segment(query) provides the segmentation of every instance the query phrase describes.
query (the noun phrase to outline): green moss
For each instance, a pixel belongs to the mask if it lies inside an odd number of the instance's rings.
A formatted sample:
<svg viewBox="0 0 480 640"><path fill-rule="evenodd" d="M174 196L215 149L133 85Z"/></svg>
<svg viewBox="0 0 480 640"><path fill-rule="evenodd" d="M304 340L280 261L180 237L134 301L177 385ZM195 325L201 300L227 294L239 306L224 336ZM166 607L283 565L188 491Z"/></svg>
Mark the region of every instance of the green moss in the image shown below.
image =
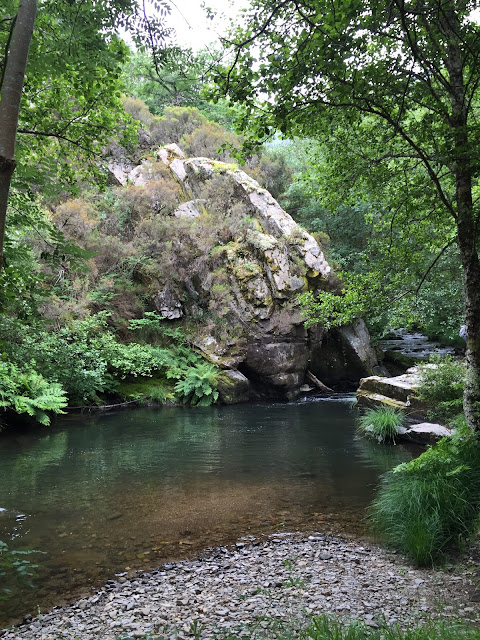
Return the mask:
<svg viewBox="0 0 480 640"><path fill-rule="evenodd" d="M217 162L213 161L211 164L214 172L217 173L224 173L227 171L235 171L239 170L239 168L238 164L234 163L226 163L217 161Z"/></svg>
<svg viewBox="0 0 480 640"><path fill-rule="evenodd" d="M118 386L117 392L123 400L127 401L136 400L140 403L156 403L163 404L168 401L173 401L175 398L174 390L172 382L159 378L137 378L132 381L122 381Z"/></svg>
<svg viewBox="0 0 480 640"><path fill-rule="evenodd" d="M251 261L246 261L236 264L233 268L233 272L235 276L238 280L248 280L263 274L260 266L256 263Z"/></svg>

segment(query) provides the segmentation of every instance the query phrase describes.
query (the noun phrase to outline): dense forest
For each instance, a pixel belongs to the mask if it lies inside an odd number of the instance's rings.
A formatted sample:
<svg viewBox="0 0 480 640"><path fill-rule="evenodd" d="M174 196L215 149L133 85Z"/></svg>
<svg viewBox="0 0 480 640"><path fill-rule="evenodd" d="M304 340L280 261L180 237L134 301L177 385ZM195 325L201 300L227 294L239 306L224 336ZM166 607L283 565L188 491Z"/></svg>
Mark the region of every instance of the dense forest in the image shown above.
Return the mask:
<svg viewBox="0 0 480 640"><path fill-rule="evenodd" d="M440 213L437 195L425 188L423 169L402 147L377 161L391 133L370 115L337 110L309 122L307 138L297 122L289 136L285 125L268 126L262 136L252 127L246 137L234 132L245 128L247 99L237 103L218 95L212 103L212 73L219 83L218 52L194 52L168 46L168 33L159 30L163 49L153 56L142 48L132 54L116 36L107 39L97 30L110 20L110 30L122 16L91 14L92 28L77 37L75 25L76 16L63 6L41 8L34 32L17 136L17 165L10 191L5 238L2 296L3 406L48 423L48 410L61 411L63 407L131 401L215 402L217 372L196 349L196 321L162 323L149 295L155 277L182 266L179 254L173 266L171 247L185 235L213 234L203 221L188 230L172 214L179 199L179 187L157 163L152 169L151 183L122 187L108 169L115 159L137 165L152 158L156 149L176 142L188 157L200 156L236 163L268 190L303 228L314 235L342 283L317 298L309 291L302 298L310 324L343 325L363 315L375 340L398 326L415 326L431 336L454 343L463 320L462 266L451 221ZM219 241L218 234L188 250L181 260L187 265L199 251L210 251ZM221 308L222 281L218 281L217 296L204 311L215 325ZM14 7L5 7L2 36L7 44ZM51 51L48 39L61 28L66 35ZM59 74L62 56L68 55L72 63ZM210 196L209 208L225 206ZM97 59L86 58L99 42ZM71 34L75 34L75 49L70 48ZM8 77L5 57L3 79Z"/></svg>
<svg viewBox="0 0 480 640"><path fill-rule="evenodd" d="M425 566L471 537L480 512L480 383L479 140L480 30L472 2L417 0L407 3L254 0L217 46L199 51L177 46L166 19L172 8L167 0L155 3L152 14L132 0L88 2L5 0L0 13L0 427L14 429L23 421L49 426L55 413L132 404L201 406L261 399L296 399L308 373L318 383L351 390L362 376L380 371L375 345L395 328L414 328L467 356L434 365L425 395L441 420L458 429L455 435L384 477L371 519L380 536ZM351 345L360 343L365 354L358 358ZM118 34L128 32L128 46Z"/></svg>

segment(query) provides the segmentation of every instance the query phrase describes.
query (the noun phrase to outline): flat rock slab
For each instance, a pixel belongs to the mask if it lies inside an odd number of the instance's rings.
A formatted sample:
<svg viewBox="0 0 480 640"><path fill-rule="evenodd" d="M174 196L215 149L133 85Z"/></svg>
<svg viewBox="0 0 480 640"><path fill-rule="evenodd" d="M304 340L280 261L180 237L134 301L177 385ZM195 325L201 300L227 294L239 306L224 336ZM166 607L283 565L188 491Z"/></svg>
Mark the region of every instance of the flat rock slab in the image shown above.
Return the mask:
<svg viewBox="0 0 480 640"><path fill-rule="evenodd" d="M417 396L421 376L419 368L413 366L404 374L394 377L372 376L360 379L360 385L357 391L357 401L360 406L391 406L406 410L409 414L424 415L426 408Z"/></svg>
<svg viewBox="0 0 480 640"><path fill-rule="evenodd" d="M424 422L413 426L398 435L404 440L419 444L433 444L439 441L441 438L452 435L452 430L440 424Z"/></svg>

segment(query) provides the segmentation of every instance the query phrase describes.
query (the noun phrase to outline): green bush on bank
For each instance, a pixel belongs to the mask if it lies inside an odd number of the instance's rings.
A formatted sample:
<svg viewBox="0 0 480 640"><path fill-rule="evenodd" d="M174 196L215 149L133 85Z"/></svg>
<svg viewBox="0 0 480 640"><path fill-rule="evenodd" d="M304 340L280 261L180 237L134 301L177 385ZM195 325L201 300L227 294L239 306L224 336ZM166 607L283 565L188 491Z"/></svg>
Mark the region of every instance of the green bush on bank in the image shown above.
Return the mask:
<svg viewBox="0 0 480 640"><path fill-rule="evenodd" d="M418 394L420 399L429 406L428 414L430 418L448 422L453 420L463 413L463 398L465 375L465 361L448 356L441 357L435 356L430 361L430 366L421 367L421 378Z"/></svg>
<svg viewBox="0 0 480 640"><path fill-rule="evenodd" d="M140 387L136 388L132 396L126 383L142 383L149 379L156 382L148 385L147 398L153 401L169 400L192 404L210 405L217 400L217 368L206 361L192 349L180 331L162 326L162 318L153 313L140 320L132 321L130 329L140 333L148 328L154 344L142 341L120 342L107 321L109 313L102 312L70 323L54 332L10 318L3 318L0 327L0 347L3 359L0 363L3 379L0 383L0 406L7 407L19 413L27 413L44 424L50 423L46 411L59 413L67 404L67 395L70 406L103 402L98 394L117 395L132 399L143 399Z"/></svg>
<svg viewBox="0 0 480 640"><path fill-rule="evenodd" d="M418 565L431 565L439 561L451 548L459 548L470 538L478 523L480 511L480 443L477 436L464 427L458 429L454 436L442 439L436 446L430 448L416 459L398 466L385 475L371 509L370 519L374 530L383 540L406 554Z"/></svg>
<svg viewBox="0 0 480 640"><path fill-rule="evenodd" d="M65 393L60 384L46 380L29 365L21 369L11 362L0 361L0 408L13 410L18 414L26 414L43 424L49 426L50 418L47 412L65 413L61 410L67 406L67 399Z"/></svg>

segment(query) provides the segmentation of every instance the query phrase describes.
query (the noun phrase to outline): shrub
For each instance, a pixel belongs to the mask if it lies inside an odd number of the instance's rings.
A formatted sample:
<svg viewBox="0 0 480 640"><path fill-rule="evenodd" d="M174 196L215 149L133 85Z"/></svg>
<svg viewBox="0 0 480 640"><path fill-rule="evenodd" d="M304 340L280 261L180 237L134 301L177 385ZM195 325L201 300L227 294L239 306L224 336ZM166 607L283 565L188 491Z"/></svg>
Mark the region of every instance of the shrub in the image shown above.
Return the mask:
<svg viewBox="0 0 480 640"><path fill-rule="evenodd" d="M175 384L175 391L183 402L201 406L208 406L216 402L218 398L217 383L218 369L207 361L185 371L183 377Z"/></svg>
<svg viewBox="0 0 480 640"><path fill-rule="evenodd" d="M66 405L65 390L72 403L99 402L98 392L116 392L120 381L134 382L138 378L154 378L173 381L165 385L166 391L151 388L160 384L150 384L146 396L156 400L171 397L170 386L175 386L175 391L181 401L193 404L211 404L217 400L216 382L217 368L193 350L180 330L166 326L161 317L154 313L147 313L145 318L131 321L128 329L149 335L156 344L146 344L141 341L121 343L107 323L109 313L101 312L53 332L49 332L5 318L0 328L0 345L13 363L4 363L11 373L0 382L3 404L20 413L28 413L46 425L49 417L41 411L52 410L58 412ZM17 375L19 364L29 358L35 371ZM10 387L14 378L17 388Z"/></svg>
<svg viewBox="0 0 480 640"><path fill-rule="evenodd" d="M450 421L463 412L463 396L465 376L465 363L450 356L441 357L435 356L430 361L431 366L421 368L421 380L418 395L429 407L428 416L438 420Z"/></svg>
<svg viewBox="0 0 480 640"><path fill-rule="evenodd" d="M470 538L478 521L480 509L480 445L477 437L466 428L459 428L454 436L443 439L416 459L398 466L383 477L382 483L372 506L370 518L374 531L388 543L406 553L419 565L429 565L439 561L451 547L459 547Z"/></svg>
<svg viewBox="0 0 480 640"><path fill-rule="evenodd" d="M379 442L391 441L395 442L395 438L398 434L398 430L405 423L405 415L401 410L390 407L380 407L367 410L359 419L359 431L363 434L375 439Z"/></svg>
<svg viewBox="0 0 480 640"><path fill-rule="evenodd" d="M226 130L217 123L206 122L197 128L191 133L181 138L180 146L188 157L205 157L228 162L232 160L231 155L225 150L219 151L223 144L230 145L238 149L240 145L239 138L234 134Z"/></svg>
<svg viewBox="0 0 480 640"><path fill-rule="evenodd" d="M153 118L150 129L151 139L152 145L163 145L173 143L179 144L182 137L190 134L199 127L207 123L205 116L196 107L181 107L169 106L164 109L163 116Z"/></svg>
<svg viewBox="0 0 480 640"><path fill-rule="evenodd" d="M143 125L148 127L152 122L153 116L149 109L148 105L142 101L142 100L124 96L122 99L123 105L126 112L131 114L132 118L137 121L141 122Z"/></svg>
<svg viewBox="0 0 480 640"><path fill-rule="evenodd" d="M47 412L51 411L58 414L65 413L61 410L67 406L67 399L61 385L46 380L30 367L23 371L11 362L0 361L0 407L11 409L18 414L27 414L42 424L48 426L50 422L50 418Z"/></svg>

